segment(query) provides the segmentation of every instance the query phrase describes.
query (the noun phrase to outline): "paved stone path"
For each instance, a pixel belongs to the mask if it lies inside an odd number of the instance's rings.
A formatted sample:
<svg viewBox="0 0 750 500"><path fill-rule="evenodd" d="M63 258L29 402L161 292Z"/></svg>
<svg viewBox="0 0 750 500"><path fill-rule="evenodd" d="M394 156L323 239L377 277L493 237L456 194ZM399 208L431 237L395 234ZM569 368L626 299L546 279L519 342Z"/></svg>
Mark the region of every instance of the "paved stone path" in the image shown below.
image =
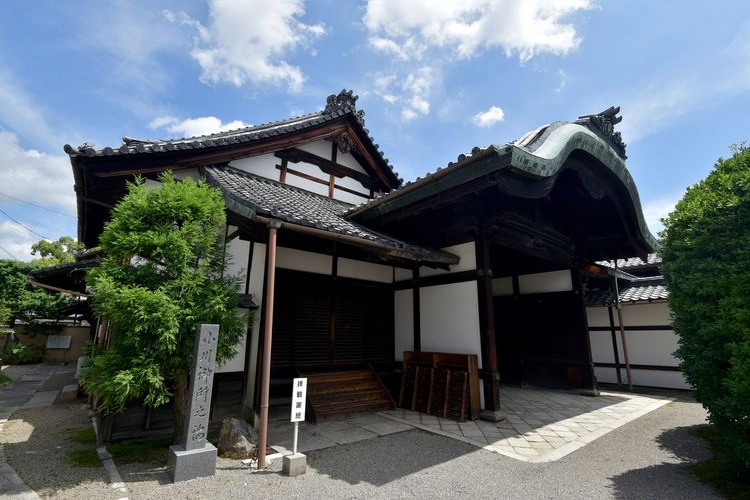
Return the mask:
<svg viewBox="0 0 750 500"><path fill-rule="evenodd" d="M67 365L48 363L42 363L23 374L0 391L0 431L15 410L22 408L32 408L52 405L56 399L60 391L40 391L41 387L54 375L69 373L73 373L76 369L75 365ZM41 498L25 484L7 462L2 444L0 444L0 493L20 499L36 499Z"/></svg>
<svg viewBox="0 0 750 500"><path fill-rule="evenodd" d="M465 442L521 461L532 462L547 462L556 460L580 448L609 432L670 402L668 398L625 393L605 392L596 397L558 391L512 387L502 387L501 392L501 409L507 418L500 422L474 421L458 422L408 410L400 409L333 422L327 422L316 425L301 423L297 450L302 453L417 428ZM282 454L291 453L293 436L292 425L285 414L278 413L269 424L268 443Z"/></svg>

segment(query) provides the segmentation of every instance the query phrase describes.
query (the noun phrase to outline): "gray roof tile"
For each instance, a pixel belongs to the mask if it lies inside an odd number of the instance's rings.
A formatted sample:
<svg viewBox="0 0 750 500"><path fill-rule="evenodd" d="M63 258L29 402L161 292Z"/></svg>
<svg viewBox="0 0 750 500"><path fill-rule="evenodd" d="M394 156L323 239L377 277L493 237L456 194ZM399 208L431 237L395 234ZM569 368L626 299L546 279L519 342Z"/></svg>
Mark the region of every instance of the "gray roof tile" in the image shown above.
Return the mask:
<svg viewBox="0 0 750 500"><path fill-rule="evenodd" d="M445 264L454 264L458 262L458 258L452 254L415 245L374 231L344 218L344 214L351 208L349 204L245 172L232 167L206 167L205 172L209 182L221 188L226 197L239 204L250 213L279 219L283 221L354 237L359 239L376 242L392 250L394 255L420 261Z"/></svg>
<svg viewBox="0 0 750 500"><path fill-rule="evenodd" d="M664 278L660 276L655 277L641 278L634 278L619 289L620 300L621 304L659 301L668 300L669 294ZM614 291L595 291L587 293L586 298L586 302L588 306L609 306L617 304Z"/></svg>

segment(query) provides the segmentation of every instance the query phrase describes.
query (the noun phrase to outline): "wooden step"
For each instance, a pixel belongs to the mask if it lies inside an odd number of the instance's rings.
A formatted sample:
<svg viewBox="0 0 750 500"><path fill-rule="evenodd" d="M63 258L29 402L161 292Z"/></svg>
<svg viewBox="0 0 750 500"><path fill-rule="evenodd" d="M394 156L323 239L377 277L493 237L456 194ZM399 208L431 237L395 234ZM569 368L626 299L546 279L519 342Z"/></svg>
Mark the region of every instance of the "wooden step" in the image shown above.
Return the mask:
<svg viewBox="0 0 750 500"><path fill-rule="evenodd" d="M307 374L307 395L308 415L313 422L341 419L358 414L392 409L396 406L375 372L371 369L341 371Z"/></svg>

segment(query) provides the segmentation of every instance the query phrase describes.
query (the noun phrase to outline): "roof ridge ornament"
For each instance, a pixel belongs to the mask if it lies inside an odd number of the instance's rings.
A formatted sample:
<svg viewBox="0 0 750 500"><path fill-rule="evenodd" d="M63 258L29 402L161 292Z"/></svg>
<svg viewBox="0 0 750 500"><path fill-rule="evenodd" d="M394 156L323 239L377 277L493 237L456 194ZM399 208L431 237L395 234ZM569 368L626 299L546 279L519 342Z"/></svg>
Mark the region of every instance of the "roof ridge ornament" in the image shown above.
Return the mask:
<svg viewBox="0 0 750 500"><path fill-rule="evenodd" d="M582 124L608 141L622 159L628 159L625 152L626 146L622 139L620 132L614 130L614 126L622 121L622 117L617 115L620 111L620 106L611 106L611 107L599 113L595 114L579 116L575 123Z"/></svg>
<svg viewBox="0 0 750 500"><path fill-rule="evenodd" d="M332 94L328 96L326 106L324 110L324 114L332 114L338 111L346 112L349 111L355 112L355 114L362 122L364 119L364 110L356 110L356 101L358 100L358 96L353 93L353 90L342 89L342 90L338 95Z"/></svg>

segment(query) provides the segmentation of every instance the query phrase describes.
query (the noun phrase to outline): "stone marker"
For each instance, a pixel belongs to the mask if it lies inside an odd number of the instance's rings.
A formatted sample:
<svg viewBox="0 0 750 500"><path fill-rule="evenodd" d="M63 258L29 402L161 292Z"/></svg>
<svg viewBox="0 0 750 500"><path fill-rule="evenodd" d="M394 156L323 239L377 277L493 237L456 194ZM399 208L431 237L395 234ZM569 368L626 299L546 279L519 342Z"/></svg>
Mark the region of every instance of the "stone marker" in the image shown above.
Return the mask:
<svg viewBox="0 0 750 500"><path fill-rule="evenodd" d="M167 465L171 479L175 482L215 475L217 449L206 440L208 429L216 351L219 329L219 325L204 325L200 326L195 344L189 393L190 397L184 435L181 438L180 444L170 446Z"/></svg>

